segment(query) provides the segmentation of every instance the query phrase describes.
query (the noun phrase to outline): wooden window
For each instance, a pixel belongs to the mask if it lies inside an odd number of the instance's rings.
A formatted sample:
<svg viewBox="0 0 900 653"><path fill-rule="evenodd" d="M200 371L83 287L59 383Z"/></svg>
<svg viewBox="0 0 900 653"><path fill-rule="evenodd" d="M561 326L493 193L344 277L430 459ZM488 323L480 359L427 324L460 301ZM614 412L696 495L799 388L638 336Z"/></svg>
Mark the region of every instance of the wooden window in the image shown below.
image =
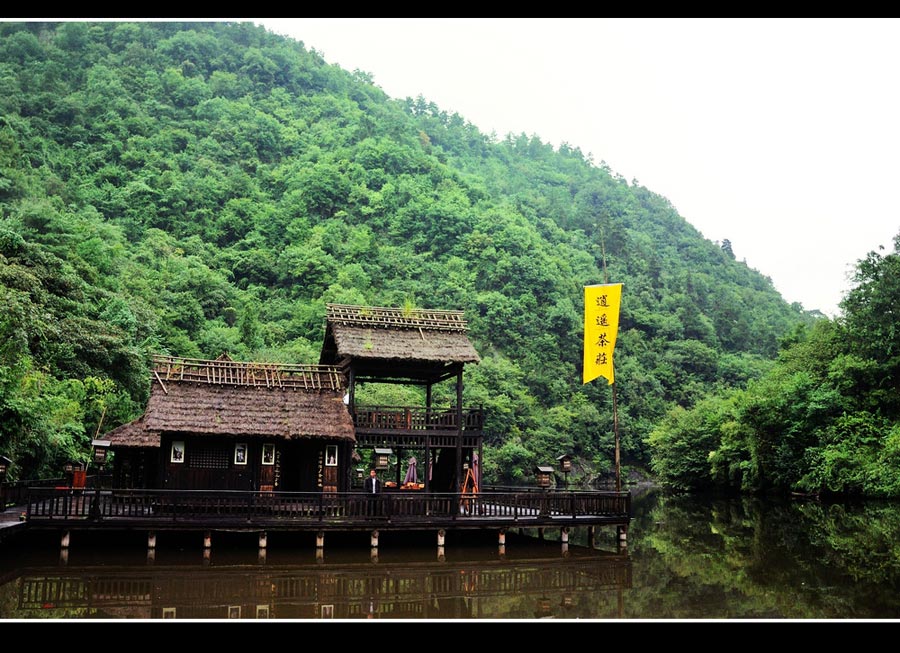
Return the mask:
<svg viewBox="0 0 900 653"><path fill-rule="evenodd" d="M188 463L190 468L205 469L228 469L231 461L231 450L222 446L193 444L188 451Z"/></svg>

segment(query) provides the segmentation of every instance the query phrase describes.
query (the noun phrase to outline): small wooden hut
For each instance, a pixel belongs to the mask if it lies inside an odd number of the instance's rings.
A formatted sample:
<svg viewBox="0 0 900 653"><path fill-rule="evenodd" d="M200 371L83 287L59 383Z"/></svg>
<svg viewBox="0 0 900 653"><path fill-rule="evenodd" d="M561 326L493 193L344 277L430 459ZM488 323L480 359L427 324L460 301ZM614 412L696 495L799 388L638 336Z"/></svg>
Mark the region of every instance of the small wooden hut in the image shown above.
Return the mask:
<svg viewBox="0 0 900 653"><path fill-rule="evenodd" d="M155 357L151 393L146 412L139 418L106 434L116 455L116 487L143 487L173 489L340 491L350 489L349 464L355 441L353 424L343 400L345 386L342 375L333 367L237 362L224 356L214 361L161 356Z"/></svg>

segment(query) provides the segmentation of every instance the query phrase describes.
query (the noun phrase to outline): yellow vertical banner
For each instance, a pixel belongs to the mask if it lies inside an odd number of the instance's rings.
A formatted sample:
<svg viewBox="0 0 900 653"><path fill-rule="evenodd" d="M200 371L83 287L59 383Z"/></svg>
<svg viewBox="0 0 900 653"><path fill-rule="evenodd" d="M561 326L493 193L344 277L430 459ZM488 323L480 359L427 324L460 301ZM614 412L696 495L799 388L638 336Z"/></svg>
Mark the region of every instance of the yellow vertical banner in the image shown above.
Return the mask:
<svg viewBox="0 0 900 653"><path fill-rule="evenodd" d="M613 353L618 329L622 283L584 286L585 307L584 318L584 342L583 383L587 383L600 376L607 378L609 384L614 383Z"/></svg>

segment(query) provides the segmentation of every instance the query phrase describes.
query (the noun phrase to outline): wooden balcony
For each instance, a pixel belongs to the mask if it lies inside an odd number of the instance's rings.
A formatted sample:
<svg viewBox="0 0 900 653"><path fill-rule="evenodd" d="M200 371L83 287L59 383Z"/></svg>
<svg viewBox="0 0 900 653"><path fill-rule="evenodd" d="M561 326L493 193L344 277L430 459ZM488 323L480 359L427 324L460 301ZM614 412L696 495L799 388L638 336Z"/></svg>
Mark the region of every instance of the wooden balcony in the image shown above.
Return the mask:
<svg viewBox="0 0 900 653"><path fill-rule="evenodd" d="M408 448L441 447L455 447L460 433L459 413L453 409L418 408L391 406L357 406L352 412L356 432L357 443L362 446L399 446ZM484 421L484 414L482 408L462 408L462 447L478 447L482 436Z"/></svg>

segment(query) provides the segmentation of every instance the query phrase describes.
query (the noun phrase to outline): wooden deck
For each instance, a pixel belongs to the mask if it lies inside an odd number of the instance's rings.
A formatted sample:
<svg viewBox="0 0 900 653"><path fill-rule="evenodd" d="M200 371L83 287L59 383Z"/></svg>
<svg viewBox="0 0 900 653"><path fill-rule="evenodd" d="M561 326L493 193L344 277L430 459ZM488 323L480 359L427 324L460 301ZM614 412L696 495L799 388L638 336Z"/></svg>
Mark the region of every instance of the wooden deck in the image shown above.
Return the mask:
<svg viewBox="0 0 900 653"><path fill-rule="evenodd" d="M4 511L0 512L0 542L22 531L27 527L26 523L20 520L21 511L13 506Z"/></svg>
<svg viewBox="0 0 900 653"><path fill-rule="evenodd" d="M487 492L476 495L406 491L385 492L374 499L360 492L340 493L284 493L225 491L107 490L77 490L53 488L30 488L24 508L28 528L191 530L359 531L368 530L484 529L562 527L608 525L627 525L630 519L630 494L626 492L571 491Z"/></svg>

